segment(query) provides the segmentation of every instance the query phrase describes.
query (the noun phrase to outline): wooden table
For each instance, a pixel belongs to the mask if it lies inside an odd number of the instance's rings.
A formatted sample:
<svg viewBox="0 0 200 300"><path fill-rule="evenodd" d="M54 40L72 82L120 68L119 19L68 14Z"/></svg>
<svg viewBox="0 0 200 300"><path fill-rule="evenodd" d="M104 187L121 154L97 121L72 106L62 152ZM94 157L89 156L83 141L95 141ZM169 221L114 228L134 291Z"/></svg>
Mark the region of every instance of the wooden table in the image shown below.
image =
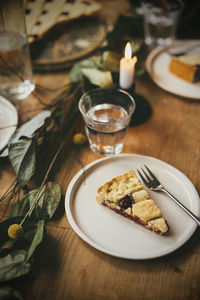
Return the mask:
<svg viewBox="0 0 200 300"><path fill-rule="evenodd" d="M37 253L32 271L27 276L11 281L6 284L19 290L26 300L39 300L46 299L50 300L61 299L77 300L88 299L94 300L105 299L111 300L118 299L135 299L140 300L173 299L180 300L187 299L196 300L200 299L200 229L198 228L194 234L181 248L166 256L150 260L127 260L114 257L104 254L93 248L80 239L70 226L66 217L64 207L64 196L69 183L72 178L81 167L76 158L78 158L86 165L100 157L90 151L88 145L78 148L66 145L60 155L50 175L50 179L56 181L61 187L63 195L62 202L54 218L47 226L47 234ZM133 153L151 156L165 161L181 171L192 181L198 192L200 192L200 105L199 101L190 101L169 93L156 86L149 77L136 78L137 92L147 98L153 109L152 117L142 125L129 128L125 142L124 153ZM46 86L58 86L66 81L67 72L53 74L36 75L37 81ZM1 194L15 175L7 159L1 159L0 186ZM34 107L34 114L41 109L36 100L35 107L33 98L31 106L20 104L19 111L22 120L30 117L33 112L30 107ZM53 143L51 148L42 156L43 164L42 170L48 166L51 155L57 145ZM80 119L73 127L74 132L80 131L82 123ZM1 206L1 216L4 212L5 207Z"/></svg>

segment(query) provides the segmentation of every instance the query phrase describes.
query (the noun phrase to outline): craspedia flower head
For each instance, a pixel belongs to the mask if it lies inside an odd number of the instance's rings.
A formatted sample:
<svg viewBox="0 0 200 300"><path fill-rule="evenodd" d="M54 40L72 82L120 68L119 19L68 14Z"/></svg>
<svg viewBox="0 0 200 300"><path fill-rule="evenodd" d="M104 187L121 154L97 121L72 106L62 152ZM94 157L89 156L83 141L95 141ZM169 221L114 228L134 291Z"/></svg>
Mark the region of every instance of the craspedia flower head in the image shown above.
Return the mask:
<svg viewBox="0 0 200 300"><path fill-rule="evenodd" d="M8 229L8 235L11 239L15 239L15 240L19 238L22 235L23 231L23 227L19 224L12 224Z"/></svg>
<svg viewBox="0 0 200 300"><path fill-rule="evenodd" d="M73 138L73 142L74 144L80 146L78 145L82 145L86 142L86 138L85 135L81 133L78 133L74 135Z"/></svg>

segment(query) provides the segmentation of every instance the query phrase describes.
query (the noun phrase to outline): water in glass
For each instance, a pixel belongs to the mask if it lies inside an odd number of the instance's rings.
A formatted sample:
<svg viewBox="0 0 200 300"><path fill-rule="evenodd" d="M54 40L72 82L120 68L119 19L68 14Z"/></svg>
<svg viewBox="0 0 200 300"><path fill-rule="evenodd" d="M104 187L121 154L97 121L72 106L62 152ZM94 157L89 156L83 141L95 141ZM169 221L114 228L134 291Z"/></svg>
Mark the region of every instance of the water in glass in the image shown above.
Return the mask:
<svg viewBox="0 0 200 300"><path fill-rule="evenodd" d="M11 32L1 32L0 35L0 78L1 94L11 98L18 99L23 99L27 97L31 92L34 88L31 62L29 58L30 56L29 51L29 47L25 33Z"/></svg>
<svg viewBox="0 0 200 300"><path fill-rule="evenodd" d="M100 104L93 107L88 111L86 116L91 120L92 119L96 122L88 122L86 125L86 131L89 141L91 149L99 154L107 154L109 155L121 153L123 148L123 142L126 134L127 126L123 121L127 116L127 111L122 107L118 105L109 104L105 102L104 104Z"/></svg>

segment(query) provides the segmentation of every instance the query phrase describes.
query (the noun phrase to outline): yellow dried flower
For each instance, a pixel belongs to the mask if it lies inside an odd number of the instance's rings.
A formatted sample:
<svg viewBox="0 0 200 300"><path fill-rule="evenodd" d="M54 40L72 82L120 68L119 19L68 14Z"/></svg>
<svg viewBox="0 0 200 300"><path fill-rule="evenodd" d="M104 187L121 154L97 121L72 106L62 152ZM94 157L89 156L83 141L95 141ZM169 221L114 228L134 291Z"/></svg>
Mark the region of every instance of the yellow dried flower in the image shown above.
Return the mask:
<svg viewBox="0 0 200 300"><path fill-rule="evenodd" d="M78 133L74 135L73 138L73 143L76 145L82 145L86 142L86 138L84 134L80 133Z"/></svg>
<svg viewBox="0 0 200 300"><path fill-rule="evenodd" d="M12 224L8 229L8 236L12 239L17 239L22 235L23 231L23 227L19 224Z"/></svg>

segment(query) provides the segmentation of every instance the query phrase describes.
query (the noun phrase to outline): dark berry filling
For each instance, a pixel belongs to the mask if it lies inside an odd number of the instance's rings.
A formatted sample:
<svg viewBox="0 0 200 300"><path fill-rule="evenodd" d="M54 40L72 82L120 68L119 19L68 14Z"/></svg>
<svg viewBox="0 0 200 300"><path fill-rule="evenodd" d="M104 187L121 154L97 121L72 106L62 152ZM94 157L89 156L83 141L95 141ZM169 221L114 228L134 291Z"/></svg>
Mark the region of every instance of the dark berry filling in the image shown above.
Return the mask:
<svg viewBox="0 0 200 300"><path fill-rule="evenodd" d="M132 207L133 203L134 205L134 200L132 196L132 194L129 194L127 195L118 201L118 205L119 205L121 209L125 210L130 207Z"/></svg>
<svg viewBox="0 0 200 300"><path fill-rule="evenodd" d="M43 15L47 13L47 10L43 10L42 12L42 16Z"/></svg>
<svg viewBox="0 0 200 300"><path fill-rule="evenodd" d="M27 15L30 14L31 10L30 9L26 9L25 12Z"/></svg>
<svg viewBox="0 0 200 300"><path fill-rule="evenodd" d="M74 3L76 1L74 0L66 0L67 3Z"/></svg>

